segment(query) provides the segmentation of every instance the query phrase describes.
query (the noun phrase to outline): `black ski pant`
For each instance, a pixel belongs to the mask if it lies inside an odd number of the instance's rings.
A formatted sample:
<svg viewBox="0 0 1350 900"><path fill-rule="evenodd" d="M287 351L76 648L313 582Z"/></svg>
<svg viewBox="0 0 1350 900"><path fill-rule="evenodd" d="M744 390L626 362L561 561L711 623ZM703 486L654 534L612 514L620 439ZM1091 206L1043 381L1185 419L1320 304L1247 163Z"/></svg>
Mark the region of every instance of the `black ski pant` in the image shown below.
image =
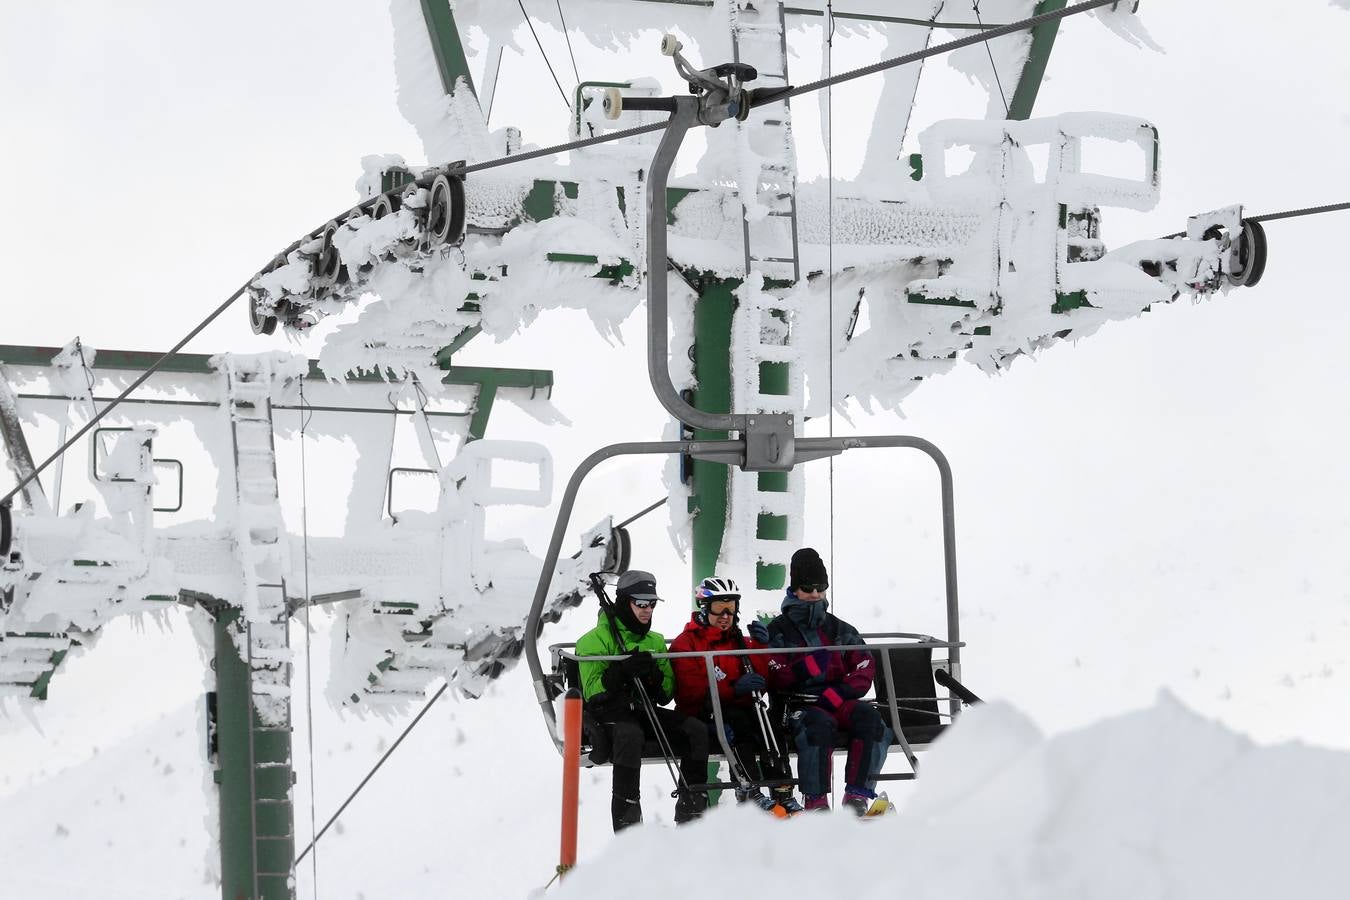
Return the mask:
<svg viewBox="0 0 1350 900"><path fill-rule="evenodd" d="M772 781L779 778L790 780L791 774L787 756L788 741L781 728L776 727L773 716L765 715L765 725L770 731L779 751L775 753L771 744L767 740L758 720L759 716L753 706L734 705L729 703L722 706L723 721L728 731L728 740L736 756L744 767L746 776L755 781ZM712 741L716 743L715 720L709 712L705 718Z"/></svg>
<svg viewBox="0 0 1350 900"><path fill-rule="evenodd" d="M640 801L640 769L646 741L656 736L649 717L644 710L620 709L595 713L596 721L609 732L612 745L613 783L612 814L615 831L641 820ZM670 709L655 707L654 713L678 760L679 770L686 784L701 784L706 782L709 751L709 734L703 722Z"/></svg>

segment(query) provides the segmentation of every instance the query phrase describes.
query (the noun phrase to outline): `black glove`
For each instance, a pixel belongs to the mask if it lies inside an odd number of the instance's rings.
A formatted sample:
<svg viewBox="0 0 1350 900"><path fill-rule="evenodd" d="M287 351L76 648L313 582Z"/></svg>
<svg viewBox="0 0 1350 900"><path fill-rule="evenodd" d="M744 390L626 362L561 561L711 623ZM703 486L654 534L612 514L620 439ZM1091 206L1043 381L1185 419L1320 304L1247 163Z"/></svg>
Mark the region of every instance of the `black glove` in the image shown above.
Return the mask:
<svg viewBox="0 0 1350 900"><path fill-rule="evenodd" d="M610 662L602 672L601 681L605 691L613 693L624 690L632 682L621 662Z"/></svg>
<svg viewBox="0 0 1350 900"><path fill-rule="evenodd" d="M734 684L733 688L736 696L741 697L757 692L763 692L767 686L764 676L756 672L748 672L740 677Z"/></svg>
<svg viewBox="0 0 1350 900"><path fill-rule="evenodd" d="M633 651L624 659L610 663L601 675L602 684L607 691L618 691L628 689L635 681L648 680L653 673L660 673L653 656L647 651Z"/></svg>
<svg viewBox="0 0 1350 900"><path fill-rule="evenodd" d="M769 635L767 627L757 619L752 619L747 626L747 631L750 638L759 643L767 646L769 643Z"/></svg>
<svg viewBox="0 0 1350 900"><path fill-rule="evenodd" d="M645 679L654 674L659 673L659 669L655 660L649 651L634 651L625 659L619 662L619 666L623 668L626 674L633 679Z"/></svg>

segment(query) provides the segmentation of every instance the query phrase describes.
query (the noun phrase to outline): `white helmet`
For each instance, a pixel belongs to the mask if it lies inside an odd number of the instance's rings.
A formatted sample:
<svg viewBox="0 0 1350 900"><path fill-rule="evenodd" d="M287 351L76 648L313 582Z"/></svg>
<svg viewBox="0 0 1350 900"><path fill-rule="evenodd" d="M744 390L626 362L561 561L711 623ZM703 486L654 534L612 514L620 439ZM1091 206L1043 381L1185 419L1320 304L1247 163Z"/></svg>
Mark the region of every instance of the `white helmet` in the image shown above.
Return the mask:
<svg viewBox="0 0 1350 900"><path fill-rule="evenodd" d="M741 594L741 590L735 581L728 577L713 576L704 579L695 591L695 600L698 606L706 611L707 607L715 600L730 600L739 601Z"/></svg>

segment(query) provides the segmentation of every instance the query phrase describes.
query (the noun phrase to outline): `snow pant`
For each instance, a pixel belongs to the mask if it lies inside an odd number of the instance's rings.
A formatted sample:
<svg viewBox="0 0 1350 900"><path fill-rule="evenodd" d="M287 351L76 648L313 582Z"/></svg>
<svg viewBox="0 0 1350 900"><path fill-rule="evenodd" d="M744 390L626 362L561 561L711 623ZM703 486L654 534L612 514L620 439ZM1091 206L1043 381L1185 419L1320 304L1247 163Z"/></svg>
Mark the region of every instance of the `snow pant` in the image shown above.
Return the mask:
<svg viewBox="0 0 1350 900"><path fill-rule="evenodd" d="M803 796L820 796L829 792L832 778L832 753L838 734L842 731L848 735L845 776L846 788L863 788L873 792L893 734L873 704L848 699L837 710L831 711L817 705L806 705L787 709L787 720L798 754L798 776Z"/></svg>
<svg viewBox="0 0 1350 900"><path fill-rule="evenodd" d="M613 827L616 832L641 820L640 793L640 771L645 741L656 738L646 711L626 709L606 710L596 715L597 722L608 731L612 742L613 790L611 807ZM679 757L679 770L686 784L702 784L706 780L709 746L707 729L700 720L688 717L673 710L657 707L655 713L673 751ZM685 800L686 810L694 800Z"/></svg>
<svg viewBox="0 0 1350 900"><path fill-rule="evenodd" d="M728 740L735 754L746 769L745 776L754 781L771 781L778 778L791 779L787 757L788 741L771 716L767 716L767 725L772 731L781 754L776 756L762 733L754 707L728 704L722 706L723 721L728 731ZM705 719L708 726L711 741L716 742L715 721L710 712Z"/></svg>

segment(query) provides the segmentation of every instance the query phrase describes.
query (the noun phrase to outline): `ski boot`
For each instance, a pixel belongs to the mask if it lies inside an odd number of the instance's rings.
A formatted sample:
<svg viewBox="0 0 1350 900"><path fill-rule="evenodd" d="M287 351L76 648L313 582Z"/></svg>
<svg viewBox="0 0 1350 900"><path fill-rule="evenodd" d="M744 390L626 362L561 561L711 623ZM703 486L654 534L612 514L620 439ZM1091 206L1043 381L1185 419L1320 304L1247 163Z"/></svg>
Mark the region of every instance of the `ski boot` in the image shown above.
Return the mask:
<svg viewBox="0 0 1350 900"><path fill-rule="evenodd" d="M674 817L675 824L683 824L701 817L707 806L707 797L703 794L686 790L680 792L675 806Z"/></svg>
<svg viewBox="0 0 1350 900"><path fill-rule="evenodd" d="M828 795L813 796L805 796L804 811L821 811L828 812L830 808L829 803Z"/></svg>
<svg viewBox="0 0 1350 900"><path fill-rule="evenodd" d="M777 817L782 818L788 818L804 811L803 806L793 797L792 787L772 788L769 800L772 805L767 809Z"/></svg>
<svg viewBox="0 0 1350 900"><path fill-rule="evenodd" d="M894 808L885 793L878 794L868 791L861 791L849 790L844 796L842 806L851 809L859 818L873 818L884 814Z"/></svg>
<svg viewBox="0 0 1350 900"><path fill-rule="evenodd" d="M637 800L628 799L616 795L612 797L611 807L613 831L617 833L627 828L642 823L642 812L640 804Z"/></svg>

